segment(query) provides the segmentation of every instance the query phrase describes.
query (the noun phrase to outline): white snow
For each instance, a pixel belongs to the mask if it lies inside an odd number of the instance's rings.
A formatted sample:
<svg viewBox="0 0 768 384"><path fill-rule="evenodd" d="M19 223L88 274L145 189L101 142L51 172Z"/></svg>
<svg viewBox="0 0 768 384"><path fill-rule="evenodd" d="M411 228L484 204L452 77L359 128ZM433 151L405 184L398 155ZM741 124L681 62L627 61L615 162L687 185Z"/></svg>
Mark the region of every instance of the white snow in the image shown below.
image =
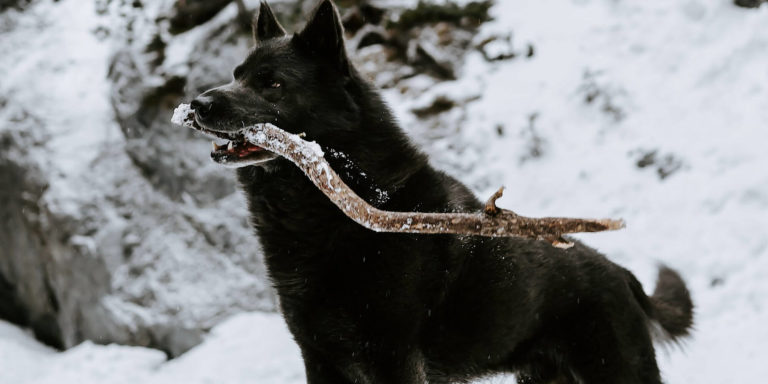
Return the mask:
<svg viewBox="0 0 768 384"><path fill-rule="evenodd" d="M188 117L192 111L190 104L182 103L174 109L174 111L171 120L172 123L178 125L183 125Z"/></svg>
<svg viewBox="0 0 768 384"><path fill-rule="evenodd" d="M150 349L112 345L104 346L86 342L63 353L57 352L39 344L29 335L6 323L0 321L0 383L15 384L35 383L120 384L138 383L153 384L169 383L210 384L237 384L249 382L264 384L296 384L304 382L299 351L278 314L252 313L237 315L216 326L208 336L204 344L176 359L167 362L164 353Z"/></svg>
<svg viewBox="0 0 768 384"><path fill-rule="evenodd" d="M112 118L109 96L109 84L105 79L107 75L109 46L99 41L94 31L101 21L94 11L94 2L82 4L69 0L57 7L36 6L26 11L24 17L14 17L14 10L0 16L0 25L15 22L20 23L9 33L4 32L0 44L0 50L4 56L0 63L0 95L12 95L11 104L22 111L25 116L30 115L39 120L40 132L43 126L49 128L46 146L58 160L53 166L60 181L89 168L107 146L123 145L117 123ZM65 213L69 210L66 201L80 194L79 187L66 182L53 182L49 194L64 197L50 203ZM57 33L39 33L45 29L55 30Z"/></svg>
<svg viewBox="0 0 768 384"><path fill-rule="evenodd" d="M476 93L482 98L471 103L451 134L419 141L432 156L434 163L470 185L481 196L487 196L500 185L509 186L499 205L529 216L623 217L628 223L622 231L578 236L636 273L649 291L654 285L656 263L664 262L680 270L688 282L696 304L696 330L682 347L658 348L660 364L666 383L764 383L768 374L768 171L768 5L756 10L736 9L730 0L615 1L611 0L499 0L493 11L497 19L483 28L482 35L513 33L513 42L519 50L530 42L537 52L532 59L519 58L487 64L478 53L470 55L459 81L445 83L419 97L420 104L431 96ZM283 384L304 382L300 356L279 315L241 314L216 327L205 342L177 360L166 362L160 352L138 348L85 344L60 354L41 346L26 333L0 322L0 383L233 383L250 382ZM639 170L635 165L641 151L655 150L682 160L682 169L662 181L652 167ZM407 128L421 124L408 112L417 102L394 88L384 94ZM106 109L101 82L72 78L96 89L83 93L83 103ZM530 124L543 141L543 156L523 160ZM17 79L30 64L22 61L14 68L3 68L3 87L22 87ZM57 79L42 79L50 83L50 90L39 102L55 104L58 90L70 85ZM73 150L72 167L84 166L83 154L63 144L55 150ZM91 45L71 52L71 60L88 60ZM585 103L585 89L596 86L601 92L592 104ZM490 379L495 383L513 383L511 376ZM621 110L621 118L606 110Z"/></svg>
<svg viewBox="0 0 768 384"><path fill-rule="evenodd" d="M266 141L266 135L261 131L258 132L257 131L254 137L254 142L259 144L267 142Z"/></svg>

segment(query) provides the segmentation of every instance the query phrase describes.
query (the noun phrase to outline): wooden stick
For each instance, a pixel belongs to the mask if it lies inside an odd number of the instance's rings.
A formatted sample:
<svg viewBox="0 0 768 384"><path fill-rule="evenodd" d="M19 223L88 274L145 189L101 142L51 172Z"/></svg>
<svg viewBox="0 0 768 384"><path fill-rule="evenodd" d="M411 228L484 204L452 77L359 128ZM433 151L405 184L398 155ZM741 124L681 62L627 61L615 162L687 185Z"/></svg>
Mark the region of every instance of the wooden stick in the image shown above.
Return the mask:
<svg viewBox="0 0 768 384"><path fill-rule="evenodd" d="M564 218L551 217L543 218L531 218L518 215L512 211L498 208L494 202L503 194L503 187L489 198L482 213L433 213L384 211L370 205L347 186L324 158L324 154L318 143L305 141L298 135L290 134L269 123L250 126L239 131L249 142L287 158L300 168L323 193L352 220L373 231L427 234L475 235L493 237L519 237L544 240L559 248L568 248L574 245L562 236L571 233L608 231L624 228L623 220ZM183 103L174 114L173 122L197 130L188 108Z"/></svg>

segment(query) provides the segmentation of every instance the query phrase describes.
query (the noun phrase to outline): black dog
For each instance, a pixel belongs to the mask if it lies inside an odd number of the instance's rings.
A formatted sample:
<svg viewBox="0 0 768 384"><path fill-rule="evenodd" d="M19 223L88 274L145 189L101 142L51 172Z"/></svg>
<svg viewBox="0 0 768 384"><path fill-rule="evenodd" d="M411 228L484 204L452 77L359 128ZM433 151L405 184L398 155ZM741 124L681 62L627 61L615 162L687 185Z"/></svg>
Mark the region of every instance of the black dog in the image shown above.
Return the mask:
<svg viewBox="0 0 768 384"><path fill-rule="evenodd" d="M277 290L285 319L303 353L308 383L373 383L409 384L463 382L495 372L516 372L523 383L661 383L649 326L657 322L668 340L687 334L692 322L692 301L681 277L671 269L661 268L655 294L649 298L632 274L581 243L568 250L556 249L545 242L513 238L498 239L469 236L389 234L371 232L348 219L290 162L243 140L236 127L268 121L291 133L304 133L323 147L327 158L349 186L371 203L385 210L434 212L482 210L482 205L463 184L428 165L425 155L413 146L375 90L358 73L346 56L338 13L331 1L322 1L303 31L288 37L264 2L254 29L257 46L234 72L234 82L205 92L193 101L197 123L204 131L234 140L226 146L214 146L213 160L238 167L238 176L249 201L253 222L264 249L269 274Z"/></svg>

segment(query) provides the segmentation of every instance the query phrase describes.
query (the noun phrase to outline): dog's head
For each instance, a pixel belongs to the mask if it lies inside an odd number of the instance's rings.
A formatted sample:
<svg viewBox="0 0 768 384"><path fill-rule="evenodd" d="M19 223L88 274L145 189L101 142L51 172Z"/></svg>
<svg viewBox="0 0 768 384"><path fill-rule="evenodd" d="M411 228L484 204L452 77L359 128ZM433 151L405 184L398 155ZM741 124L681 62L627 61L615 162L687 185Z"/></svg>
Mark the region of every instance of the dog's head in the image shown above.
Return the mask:
<svg viewBox="0 0 768 384"><path fill-rule="evenodd" d="M355 104L346 89L353 72L344 47L343 30L338 12L330 0L323 0L303 30L291 36L287 35L267 4L262 1L259 14L253 26L255 45L246 59L234 69L232 81L228 84L208 90L193 100L191 105L195 112L195 122L205 131L231 141L223 146L214 145L212 158L221 163L237 166L254 165L274 159L277 155L245 142L238 130L257 123L271 123L291 133L306 133L308 139L316 140L327 134L333 125L348 127L358 118Z"/></svg>

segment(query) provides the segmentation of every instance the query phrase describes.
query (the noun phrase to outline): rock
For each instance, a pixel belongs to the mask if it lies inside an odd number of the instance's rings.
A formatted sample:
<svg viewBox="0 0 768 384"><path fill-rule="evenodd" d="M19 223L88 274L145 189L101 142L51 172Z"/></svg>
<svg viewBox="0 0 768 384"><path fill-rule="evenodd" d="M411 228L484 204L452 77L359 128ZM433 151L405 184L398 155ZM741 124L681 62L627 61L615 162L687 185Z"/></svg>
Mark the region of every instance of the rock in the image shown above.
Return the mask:
<svg viewBox="0 0 768 384"><path fill-rule="evenodd" d="M443 95L439 95L427 106L413 108L412 111L417 117L421 118L425 118L433 116L447 111L455 107L457 103L453 100Z"/></svg>
<svg viewBox="0 0 768 384"><path fill-rule="evenodd" d="M380 45L387 50L388 60L396 61L398 66L408 65L413 68L412 74L425 73L439 81L455 80L462 66L464 57L470 48L474 36L480 24L490 19L488 12L492 2L471 2L459 7L455 2L450 1L442 3L419 2L417 7L411 9L395 8L384 10L375 7L376 12L369 11L372 15L364 16L364 8L353 8L345 18L352 28L347 32L352 32L352 45L357 51L370 46ZM403 76L396 76L395 83ZM385 83L379 86L393 86ZM402 70L393 68L393 72Z"/></svg>
<svg viewBox="0 0 768 384"><path fill-rule="evenodd" d="M18 10L22 10L30 4L31 0L2 0L0 3L0 12L4 11L11 8Z"/></svg>
<svg viewBox="0 0 768 384"><path fill-rule="evenodd" d="M627 108L624 106L628 103L626 92L623 88L617 86L603 79L605 74L599 71L587 70L583 72L582 83L578 88L577 92L583 95L584 103L588 105L597 106L599 111L608 117L615 123L621 123L627 116Z"/></svg>
<svg viewBox="0 0 768 384"><path fill-rule="evenodd" d="M207 157L210 142L169 124L170 108L201 89L227 79L232 67L248 48L247 34L223 26L238 15L234 7L226 8L203 27L171 38L154 24L161 18L151 12L168 7L135 7L127 1L123 9L103 10L113 27L107 37L90 35L94 40L117 45L105 79L108 50L94 44L86 53L66 51L51 57L25 55L52 47L37 46L0 58L0 69L13 68L13 60L25 59L29 66L18 70L0 86L0 259L0 317L28 326L40 340L59 348L69 348L85 340L154 347L176 357L200 342L207 330L227 316L242 311L275 311L275 299L267 279L259 246L247 218L245 199L236 191L233 172L214 166ZM88 37L101 20L94 16L59 35L58 28L81 10L76 2L36 3L29 7L51 7L30 15L21 12L19 23L12 25L0 44L14 46L33 31L48 38L31 40L37 44L89 44ZM36 95L50 78L63 84L48 89L44 101ZM211 43L199 52L194 45L200 40L183 41L196 33ZM84 73L92 76L89 84L68 84L66 78L81 78ZM50 21L31 23L23 17L34 19L48 13L58 15Z"/></svg>
<svg viewBox="0 0 768 384"><path fill-rule="evenodd" d="M192 42L188 41L177 42L174 37L166 37L169 41L156 42L162 32L150 36L132 35L119 48L113 56L110 64L109 79L113 85L111 100L119 124L127 139L127 152L133 162L153 185L173 200L180 201L185 193L198 202L212 202L235 192L234 179L213 164L203 156L183 156L175 155L188 152L187 148L194 147L201 148L201 138L189 131L172 126L169 119L174 107L184 100L189 100L204 90L229 81L231 77L231 69L247 52L250 46L250 32L243 31L234 19L236 13L234 7L230 7L227 14L211 21L209 27ZM157 61L156 56L165 57L169 53L175 57ZM160 51L151 56L152 47L158 47ZM142 14L134 19L153 19ZM192 49L193 44L200 49Z"/></svg>
<svg viewBox="0 0 768 384"><path fill-rule="evenodd" d="M635 163L636 167L640 169L650 168L655 170L660 180L664 180L672 175L685 168L685 162L675 155L670 153L664 155L660 155L658 150L646 150L640 149L636 151L638 158Z"/></svg>
<svg viewBox="0 0 768 384"><path fill-rule="evenodd" d="M21 131L5 130L0 135L0 185L4 186L0 191L0 216L4 217L0 224L0 304L0 316L16 323L29 325L40 339L56 347L63 347L61 330L55 320L55 315L60 309L60 304L48 275L47 255L58 246L48 241L47 225L50 221L44 206L37 204L48 186L38 165L26 161L27 148L35 143L35 138ZM55 236L49 240L55 241L59 238Z"/></svg>
<svg viewBox="0 0 768 384"><path fill-rule="evenodd" d="M357 50L374 45L385 45L389 43L389 37L385 29L382 27L367 25L362 27L356 38L351 44Z"/></svg>
<svg viewBox="0 0 768 384"><path fill-rule="evenodd" d="M233 0L187 0L174 2L172 16L169 18L170 24L169 32L176 34L181 33L193 28L211 19Z"/></svg>
<svg viewBox="0 0 768 384"><path fill-rule="evenodd" d="M489 0L483 1L474 1L461 5L453 1L448 1L437 3L423 1L419 1L417 7L404 10L396 20L392 20L388 23L391 28L403 30L408 30L418 26L443 22L450 23L467 28L475 28L481 24L491 19L489 15L489 10L494 3Z"/></svg>
<svg viewBox="0 0 768 384"><path fill-rule="evenodd" d="M506 60L515 58L518 54L514 49L511 34L503 37L499 36L493 36L485 39L478 44L478 49L485 60L490 62ZM527 56L530 57L533 55L531 46L528 47Z"/></svg>
<svg viewBox="0 0 768 384"><path fill-rule="evenodd" d="M367 25L379 25L382 21L385 13L384 9L370 4L364 1L363 3L352 7L346 12L342 18L342 22L346 33L352 35L356 34L360 29Z"/></svg>
<svg viewBox="0 0 768 384"><path fill-rule="evenodd" d="M274 304L258 254L253 253L258 247L245 220L242 199L227 197L207 211L170 201L147 182L125 154L116 153L90 170L97 178L82 175L74 180L60 180L42 169L50 160L43 139L27 132L41 132L41 123L30 114L17 128L2 131L0 163L0 213L4 219L0 225L0 316L16 323L29 326L40 340L59 348L69 348L86 339L104 343L112 342L154 347L176 356L200 342L205 331L228 314L244 310L273 310ZM71 190L75 196L67 196L60 190ZM112 175L104 173L115 169L122 171ZM212 216L213 211L222 213L221 217Z"/></svg>
<svg viewBox="0 0 768 384"><path fill-rule="evenodd" d="M761 6L762 4L766 2L766 0L734 0L734 4L741 7L750 8L757 8Z"/></svg>

